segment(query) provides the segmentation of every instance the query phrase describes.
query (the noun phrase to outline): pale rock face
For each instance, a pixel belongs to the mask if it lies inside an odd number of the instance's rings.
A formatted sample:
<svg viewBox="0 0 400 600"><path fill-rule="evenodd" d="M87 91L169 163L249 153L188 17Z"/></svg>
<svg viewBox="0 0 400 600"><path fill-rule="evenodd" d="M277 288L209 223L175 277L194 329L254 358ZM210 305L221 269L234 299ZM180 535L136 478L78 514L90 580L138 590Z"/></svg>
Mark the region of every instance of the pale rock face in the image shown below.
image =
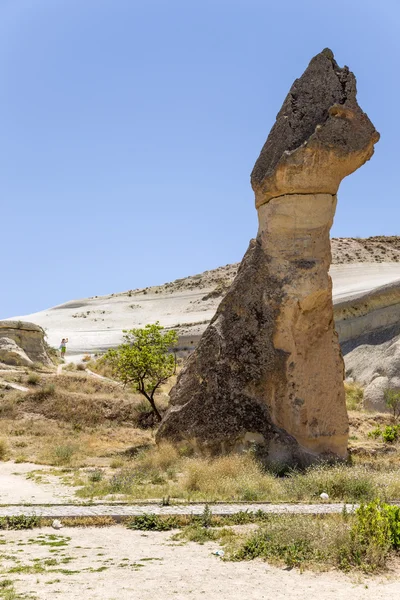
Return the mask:
<svg viewBox="0 0 400 600"><path fill-rule="evenodd" d="M35 362L49 365L50 361L45 348L44 339L44 330L40 327L32 323L17 321L0 321L0 337L10 339L21 349L31 362ZM2 361L8 363L5 359Z"/></svg>
<svg viewBox="0 0 400 600"><path fill-rule="evenodd" d="M388 408L386 406L384 396L385 391L389 386L389 378L385 376L378 376L371 381L364 391L363 406L368 410L376 411L381 412L388 412Z"/></svg>
<svg viewBox="0 0 400 600"><path fill-rule="evenodd" d="M256 443L261 458L268 464L305 465L324 457L334 456L344 458L347 453L348 426L343 383L344 368L333 320L332 287L328 271L331 260L329 233L335 213L337 189L342 178L355 170L370 158L379 135L357 104L355 78L347 67L339 69L330 50L325 50L312 60L302 77L293 84L253 170L251 179L258 211L259 227L257 239L251 242L235 280L171 392L171 406L160 426L157 437L189 442L212 453L240 450Z"/></svg>
<svg viewBox="0 0 400 600"><path fill-rule="evenodd" d="M336 197L329 194L303 195L292 194L275 198L258 208L259 228L258 235L263 249L270 259L270 271L281 281L284 294L273 338L274 346L287 354L285 378L288 384L284 396L269 395L268 405L273 422L293 436L304 447L314 452L331 452L341 456L346 455L348 426L343 383L343 363L333 321L332 284L328 272L331 259L329 234L336 207Z"/></svg>
<svg viewBox="0 0 400 600"><path fill-rule="evenodd" d="M25 352L16 344L14 340L6 337L0 337L0 363L4 363L8 365L19 366L32 366L33 362L29 358Z"/></svg>
<svg viewBox="0 0 400 600"><path fill-rule="evenodd" d="M379 338L372 344L364 344L357 347L350 355L348 361L348 373L357 373L357 379L363 387L365 385L363 405L365 409L382 412L390 412L385 401L385 392L387 389L396 390L400 390L400 334L392 336L389 340L379 343Z"/></svg>

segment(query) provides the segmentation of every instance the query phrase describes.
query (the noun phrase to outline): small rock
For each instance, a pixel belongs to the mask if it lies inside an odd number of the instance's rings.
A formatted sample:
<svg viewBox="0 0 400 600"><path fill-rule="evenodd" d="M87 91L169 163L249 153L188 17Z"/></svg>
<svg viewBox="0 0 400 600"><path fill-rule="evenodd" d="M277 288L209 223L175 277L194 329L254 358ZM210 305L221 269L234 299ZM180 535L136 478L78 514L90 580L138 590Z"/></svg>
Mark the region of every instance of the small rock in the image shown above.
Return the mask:
<svg viewBox="0 0 400 600"><path fill-rule="evenodd" d="M57 530L62 528L62 523L58 520L57 519L52 522L52 527Z"/></svg>
<svg viewBox="0 0 400 600"><path fill-rule="evenodd" d="M323 500L327 500L329 499L329 495L326 493L324 492L320 494L320 498Z"/></svg>

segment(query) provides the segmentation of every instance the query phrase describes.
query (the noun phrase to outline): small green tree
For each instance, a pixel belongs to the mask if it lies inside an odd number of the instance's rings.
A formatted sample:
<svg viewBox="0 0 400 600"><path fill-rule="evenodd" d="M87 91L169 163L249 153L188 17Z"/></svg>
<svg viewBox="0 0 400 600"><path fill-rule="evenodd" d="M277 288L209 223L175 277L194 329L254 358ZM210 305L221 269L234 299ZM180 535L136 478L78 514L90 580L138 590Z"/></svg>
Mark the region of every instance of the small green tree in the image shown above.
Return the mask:
<svg viewBox="0 0 400 600"><path fill-rule="evenodd" d="M124 342L115 349L109 350L103 359L110 364L114 376L125 385L133 385L139 393L143 395L149 402L158 420L161 420L161 415L156 405L154 397L157 390L163 384L176 372L176 354L170 350L176 345L177 335L175 331L164 332L164 328L157 322L141 328L129 330L124 330Z"/></svg>
<svg viewBox="0 0 400 600"><path fill-rule="evenodd" d="M384 393L384 397L386 405L391 411L393 415L394 420L396 421L400 415L400 390L386 389Z"/></svg>

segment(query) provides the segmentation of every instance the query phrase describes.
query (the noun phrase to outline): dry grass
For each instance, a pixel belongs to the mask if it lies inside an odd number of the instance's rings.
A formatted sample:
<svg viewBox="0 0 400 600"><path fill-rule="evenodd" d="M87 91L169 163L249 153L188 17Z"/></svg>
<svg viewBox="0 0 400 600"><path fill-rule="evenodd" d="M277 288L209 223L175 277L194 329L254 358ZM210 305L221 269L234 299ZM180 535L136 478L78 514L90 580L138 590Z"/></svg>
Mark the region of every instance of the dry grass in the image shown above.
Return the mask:
<svg viewBox="0 0 400 600"><path fill-rule="evenodd" d="M361 410L362 408L364 392L362 387L356 383L345 383L344 385L345 389L347 410L352 411L357 410Z"/></svg>
<svg viewBox="0 0 400 600"><path fill-rule="evenodd" d="M139 396L124 391L119 385L90 377L83 373L68 373L56 377L53 371L40 373L40 380L32 384L28 393L11 390L0 391L0 437L8 441L8 457L19 462L35 462L44 464L61 465L65 464L75 466L100 463L105 465L132 447L147 445L152 442L152 434L137 428L137 413L135 409L142 402ZM30 376L29 371L21 370L9 373L9 378L26 385Z"/></svg>
<svg viewBox="0 0 400 600"><path fill-rule="evenodd" d="M0 439L0 461L5 460L6 460L8 452L8 445L5 439Z"/></svg>
<svg viewBox="0 0 400 600"><path fill-rule="evenodd" d="M248 532L237 530L233 536L223 536L219 543L224 544L228 560L242 560L263 559L279 566L285 565L290 568L297 567L301 569L310 568L318 570L324 570L340 566L341 554L342 550L349 542L352 519L344 518L340 515L325 515L315 516L293 515L271 516L259 527Z"/></svg>
<svg viewBox="0 0 400 600"><path fill-rule="evenodd" d="M98 481L90 480L88 473L77 472L74 476L76 484L81 486L79 493L82 497L114 497L132 499L160 499L167 497L187 500L296 501L318 501L320 493L327 492L331 500L355 502L379 497L384 500L400 499L400 446L369 438L368 433L378 425L391 424L391 415L372 414L359 411L350 411L350 437L351 463L344 465L314 467L304 472L293 472L281 477L264 470L251 454L226 456L212 459L196 456L190 451L165 443L156 448L152 429L143 430L138 427L147 406L139 395L130 393L115 383L95 378L76 371L57 376L50 370L39 374L39 382L34 376L28 393L7 390L0 392L0 439L7 441L7 451L4 455L18 462L29 461L44 464L77 468L86 465L104 469L104 476ZM26 385L30 376L29 370L21 370L8 374ZM158 401L162 407L166 402L166 394L173 381L162 392ZM351 397L360 398L360 391L352 386Z"/></svg>
<svg viewBox="0 0 400 600"><path fill-rule="evenodd" d="M82 497L111 497L116 494L131 499L159 499L167 497L174 499L211 502L221 500L227 501L318 502L321 492L327 492L331 501L361 502L379 498L383 500L392 500L400 497L400 470L398 465L382 470L361 464L351 465L339 464L335 466L323 465L312 467L303 472L293 472L285 477L279 477L263 469L251 454L226 456L213 459L180 456L171 444L164 444L157 447L151 447L143 450L112 473L107 474L100 482L92 482L86 475L80 478L78 483L82 486L78 493Z"/></svg>
<svg viewBox="0 0 400 600"><path fill-rule="evenodd" d="M73 373L57 376L46 377L45 384L39 387L35 385L34 391L19 397L19 410L31 414L36 413L48 419L53 419L59 422L73 423L78 428L110 423L114 424L135 423L135 407L140 401L140 397L126 392L119 386L90 377L85 374Z"/></svg>
<svg viewBox="0 0 400 600"><path fill-rule="evenodd" d="M214 460L207 460L195 458L185 460L185 472L180 483L186 495L192 495L197 499L213 500L222 499L237 499L247 501L255 501L267 498L279 498L283 496L278 479L271 474L263 472L261 468L250 455L233 455L218 458Z"/></svg>
<svg viewBox="0 0 400 600"><path fill-rule="evenodd" d="M86 367L90 370L104 377L112 379L113 377L113 373L110 364L101 357L93 360L86 361Z"/></svg>

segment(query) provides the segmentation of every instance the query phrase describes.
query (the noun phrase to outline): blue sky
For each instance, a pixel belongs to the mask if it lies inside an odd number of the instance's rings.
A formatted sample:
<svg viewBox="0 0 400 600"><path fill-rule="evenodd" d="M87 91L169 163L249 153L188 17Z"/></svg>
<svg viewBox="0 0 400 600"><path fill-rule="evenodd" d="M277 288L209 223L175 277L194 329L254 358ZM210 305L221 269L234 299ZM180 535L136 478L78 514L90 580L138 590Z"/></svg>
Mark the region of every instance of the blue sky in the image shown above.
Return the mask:
<svg viewBox="0 0 400 600"><path fill-rule="evenodd" d="M339 65L348 64L358 78L358 100L382 135L372 160L341 184L333 236L399 235L398 178L400 6L396 0L337 0L333 3L317 0L93 0L0 0L0 108L2 119L0 142L1 243L2 251L0 318L31 313L74 298L103 294L160 283L240 260L257 225L249 174L293 80L303 72L312 56L327 46L333 50Z"/></svg>

